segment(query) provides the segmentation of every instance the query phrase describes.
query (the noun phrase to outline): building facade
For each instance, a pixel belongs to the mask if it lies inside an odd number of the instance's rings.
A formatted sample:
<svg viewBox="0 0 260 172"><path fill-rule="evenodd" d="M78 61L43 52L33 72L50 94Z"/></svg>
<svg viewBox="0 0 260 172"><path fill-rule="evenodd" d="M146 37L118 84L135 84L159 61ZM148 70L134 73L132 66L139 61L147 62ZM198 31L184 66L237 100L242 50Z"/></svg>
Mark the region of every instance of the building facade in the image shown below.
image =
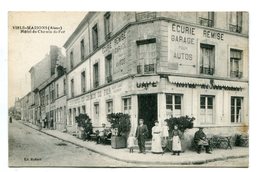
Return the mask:
<svg viewBox="0 0 260 172"><path fill-rule="evenodd" d="M248 13L244 12L89 12L63 46L66 50L68 95L67 93L67 122L68 128L75 129L75 116L82 112L86 113L91 117L94 127L100 127L102 123L107 123L106 114L113 112L124 112L131 115L132 125L132 133L136 128L138 119L143 118L150 132L155 120L162 122L167 118L187 115L195 118L195 127L202 126L206 128L209 133L236 133L242 128L248 126Z"/></svg>

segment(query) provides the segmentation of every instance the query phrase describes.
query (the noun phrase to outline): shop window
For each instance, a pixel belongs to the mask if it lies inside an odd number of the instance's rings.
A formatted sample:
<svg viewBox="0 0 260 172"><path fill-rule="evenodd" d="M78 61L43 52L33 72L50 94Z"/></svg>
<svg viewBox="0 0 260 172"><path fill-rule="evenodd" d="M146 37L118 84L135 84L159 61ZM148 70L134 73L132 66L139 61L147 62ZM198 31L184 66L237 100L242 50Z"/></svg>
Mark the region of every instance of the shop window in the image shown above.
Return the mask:
<svg viewBox="0 0 260 172"><path fill-rule="evenodd" d="M231 123L241 123L242 121L242 112L243 102L243 98L239 97L231 97Z"/></svg>
<svg viewBox="0 0 260 172"><path fill-rule="evenodd" d="M229 15L230 13L229 20L229 29L232 33L233 32L241 33L242 29L242 12L230 12Z"/></svg>
<svg viewBox="0 0 260 172"><path fill-rule="evenodd" d="M241 78L242 76L242 52L241 50L231 49L230 52L230 76L232 77Z"/></svg>
<svg viewBox="0 0 260 172"><path fill-rule="evenodd" d="M93 25L92 32L92 37L93 51L97 49L98 47L98 28L97 23L94 27Z"/></svg>
<svg viewBox="0 0 260 172"><path fill-rule="evenodd" d="M166 94L166 112L168 117L172 116L177 117L182 116L182 99L183 95L179 94Z"/></svg>
<svg viewBox="0 0 260 172"><path fill-rule="evenodd" d="M86 79L85 72L84 70L81 74L81 89L82 93L85 93L86 91Z"/></svg>
<svg viewBox="0 0 260 172"><path fill-rule="evenodd" d="M99 124L99 103L94 103L94 122L96 126Z"/></svg>
<svg viewBox="0 0 260 172"><path fill-rule="evenodd" d="M77 115L77 109L75 108L73 108L73 112L71 122L72 120L72 125L76 124L75 123L75 118Z"/></svg>
<svg viewBox="0 0 260 172"><path fill-rule="evenodd" d="M69 109L68 120L68 125L72 125L72 109Z"/></svg>
<svg viewBox="0 0 260 172"><path fill-rule="evenodd" d="M213 124L214 120L213 121L214 113L214 96L210 96L205 95L201 96L200 97L200 112L201 124Z"/></svg>
<svg viewBox="0 0 260 172"><path fill-rule="evenodd" d="M104 16L104 20L105 34L105 38L106 40L110 39L111 35L111 16L110 12L106 12Z"/></svg>
<svg viewBox="0 0 260 172"><path fill-rule="evenodd" d="M200 25L208 27L213 27L214 25L214 12L201 12L200 14L199 21Z"/></svg>
<svg viewBox="0 0 260 172"><path fill-rule="evenodd" d="M82 107L82 113L85 114L86 114L86 108L84 104Z"/></svg>
<svg viewBox="0 0 260 172"><path fill-rule="evenodd" d="M130 114L131 110L131 98L123 98L123 112L126 114Z"/></svg>
<svg viewBox="0 0 260 172"><path fill-rule="evenodd" d="M143 40L141 40L137 41L138 49L138 55L137 72L139 74L151 74L155 73L156 65L156 59L157 55L156 48L156 40L154 37L153 39Z"/></svg>
<svg viewBox="0 0 260 172"><path fill-rule="evenodd" d="M107 108L107 114L113 113L113 101L111 100L106 102Z"/></svg>
<svg viewBox="0 0 260 172"><path fill-rule="evenodd" d="M71 51L70 54L70 68L72 69L74 66L74 62L73 51Z"/></svg>
<svg viewBox="0 0 260 172"><path fill-rule="evenodd" d="M98 87L99 85L99 67L98 63L97 63L93 65L93 80L94 88Z"/></svg>
<svg viewBox="0 0 260 172"><path fill-rule="evenodd" d="M84 60L85 56L85 42L83 38L80 43L80 48L81 52L80 50L81 54L81 60Z"/></svg>
<svg viewBox="0 0 260 172"><path fill-rule="evenodd" d="M203 74L212 75L214 74L215 62L215 47L212 45L205 44L201 44L200 47L201 52L200 65L200 73Z"/></svg>
<svg viewBox="0 0 260 172"><path fill-rule="evenodd" d="M105 60L105 64L106 76L106 82L108 83L112 82L112 54L109 54L111 55L106 56Z"/></svg>

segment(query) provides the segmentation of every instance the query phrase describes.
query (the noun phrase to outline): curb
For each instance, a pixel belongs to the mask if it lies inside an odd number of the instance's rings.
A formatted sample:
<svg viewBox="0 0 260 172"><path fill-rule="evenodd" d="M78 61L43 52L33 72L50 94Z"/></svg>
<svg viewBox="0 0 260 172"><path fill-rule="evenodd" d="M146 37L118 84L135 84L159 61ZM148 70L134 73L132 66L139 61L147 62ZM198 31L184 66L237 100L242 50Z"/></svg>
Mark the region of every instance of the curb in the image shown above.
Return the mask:
<svg viewBox="0 0 260 172"><path fill-rule="evenodd" d="M25 123L21 122L20 123L28 127L45 134L47 135L71 144L75 145L79 147L84 148L95 153L97 153L113 159L116 160L128 163L140 164L144 165L149 164L172 165L198 165L205 164L209 162L221 161L222 160L232 159L243 158L248 157L248 155L241 155L235 156L233 155L225 157L220 157L208 159L202 160L198 160L182 162L170 162L152 161L143 161L129 160L118 158L114 156L112 156L103 152L98 151L94 149L90 148L68 140L63 139L54 135L50 134L38 129L31 126Z"/></svg>

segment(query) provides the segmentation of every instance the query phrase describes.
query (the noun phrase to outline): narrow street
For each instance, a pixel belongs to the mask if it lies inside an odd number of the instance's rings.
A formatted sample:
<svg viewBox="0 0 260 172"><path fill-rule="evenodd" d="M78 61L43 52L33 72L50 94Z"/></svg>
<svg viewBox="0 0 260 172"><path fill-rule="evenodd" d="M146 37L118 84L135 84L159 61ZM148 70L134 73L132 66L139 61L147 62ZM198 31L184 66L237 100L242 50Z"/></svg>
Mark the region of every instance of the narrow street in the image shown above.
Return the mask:
<svg viewBox="0 0 260 172"><path fill-rule="evenodd" d="M109 166L125 166L130 164L123 162L114 160L103 156L93 152L91 152L84 148L78 147L72 144L64 142L58 139L54 138L30 128L14 120L13 123L9 124L9 167L28 166L66 166L70 167L77 166L97 167L104 166L108 167Z"/></svg>

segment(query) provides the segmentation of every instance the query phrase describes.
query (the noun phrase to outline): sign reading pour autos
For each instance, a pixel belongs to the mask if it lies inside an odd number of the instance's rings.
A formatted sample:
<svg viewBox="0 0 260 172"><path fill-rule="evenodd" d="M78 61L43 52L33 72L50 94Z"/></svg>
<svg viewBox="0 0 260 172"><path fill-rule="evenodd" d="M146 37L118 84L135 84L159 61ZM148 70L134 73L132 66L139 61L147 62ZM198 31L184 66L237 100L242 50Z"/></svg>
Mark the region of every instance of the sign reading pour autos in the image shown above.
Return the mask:
<svg viewBox="0 0 260 172"><path fill-rule="evenodd" d="M174 23L170 23L169 26L169 52L169 56L168 54L170 64L171 63L173 63L178 65L178 72L183 73L181 72L190 73L195 73L196 69L196 50L197 46L196 29L195 27Z"/></svg>

